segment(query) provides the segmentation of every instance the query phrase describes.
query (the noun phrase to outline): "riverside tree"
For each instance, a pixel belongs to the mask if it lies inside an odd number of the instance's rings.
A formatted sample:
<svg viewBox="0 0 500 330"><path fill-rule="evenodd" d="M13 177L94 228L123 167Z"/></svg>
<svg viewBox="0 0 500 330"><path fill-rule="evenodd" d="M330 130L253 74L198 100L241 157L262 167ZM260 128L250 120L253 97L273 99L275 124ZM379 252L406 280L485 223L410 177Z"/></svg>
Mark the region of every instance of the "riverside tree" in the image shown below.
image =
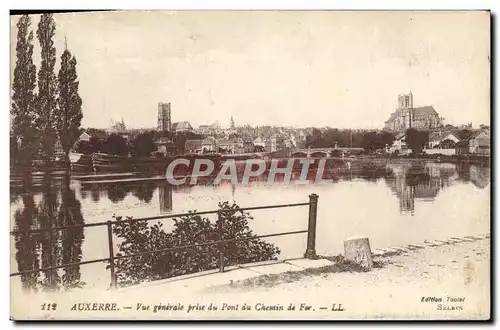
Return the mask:
<svg viewBox="0 0 500 330"><path fill-rule="evenodd" d="M105 141L104 141L102 146L101 148L103 152L113 155L126 156L129 150L126 140L121 136L117 134L113 133L113 134L109 135Z"/></svg>
<svg viewBox="0 0 500 330"><path fill-rule="evenodd" d="M23 15L19 20L17 24L18 31L16 49L16 64L14 70L13 88L11 114L12 116L12 126L11 131L14 141L18 157L15 161L20 161L25 164L30 165L34 154L37 150L35 122L37 119L35 108L36 67L33 62L33 32L28 30L31 24L31 18L27 15Z"/></svg>
<svg viewBox="0 0 500 330"><path fill-rule="evenodd" d="M411 152L416 154L421 153L425 146L429 141L429 133L426 131L421 131L411 128L406 131L405 143L406 142L408 146L408 147L413 151Z"/></svg>
<svg viewBox="0 0 500 330"><path fill-rule="evenodd" d="M69 164L69 151L78 139L80 132L80 128L82 117L82 100L78 92L79 85L76 68L77 63L76 59L66 47L61 57L61 66L58 75L58 86L59 94L57 98L57 106L55 109L55 126L64 154L64 159L65 163Z"/></svg>
<svg viewBox="0 0 500 330"><path fill-rule="evenodd" d="M47 165L54 160L54 147L56 140L55 121L57 84L56 76L54 71L56 60L56 51L53 40L56 27L53 15L49 13L41 16L37 31L37 35L41 50L41 65L38 74L38 96L36 100L37 121L36 125L39 130L41 146L41 152L42 158Z"/></svg>
<svg viewBox="0 0 500 330"><path fill-rule="evenodd" d="M156 148L153 139L153 132L144 132L139 134L132 140L131 147L132 155L137 156L146 157L150 156L151 153L156 150Z"/></svg>

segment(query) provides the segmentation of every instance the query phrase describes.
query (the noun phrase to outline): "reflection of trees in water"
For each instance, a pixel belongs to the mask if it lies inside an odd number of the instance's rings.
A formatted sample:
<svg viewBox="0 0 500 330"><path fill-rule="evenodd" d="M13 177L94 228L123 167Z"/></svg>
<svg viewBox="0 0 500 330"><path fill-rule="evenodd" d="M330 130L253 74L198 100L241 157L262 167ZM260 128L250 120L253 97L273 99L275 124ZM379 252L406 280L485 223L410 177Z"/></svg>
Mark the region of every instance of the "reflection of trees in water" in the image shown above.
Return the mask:
<svg viewBox="0 0 500 330"><path fill-rule="evenodd" d="M106 193L108 199L116 204L123 201L129 193L130 193L140 201L148 204L152 202L154 193L159 185L160 189L163 185L168 183L150 181L150 182L133 183L123 184L125 183L117 184L111 184L107 185L103 184L92 184L90 187L90 194L93 202L98 203L101 198L101 194ZM170 190L174 189L181 190L190 189L191 185L181 186L173 186L168 185Z"/></svg>
<svg viewBox="0 0 500 330"><path fill-rule="evenodd" d="M154 192L156 188L156 183L152 182L145 182L133 187L133 195L137 198L142 202L149 204L151 201L153 197Z"/></svg>
<svg viewBox="0 0 500 330"><path fill-rule="evenodd" d="M81 189L80 191L81 195L81 199L83 200L87 198L88 194L88 191L84 190L86 189Z"/></svg>
<svg viewBox="0 0 500 330"><path fill-rule="evenodd" d="M90 193L91 199L94 203L98 203L103 196L106 195L108 199L114 203L118 203L124 200L127 195L132 189L129 185L116 183L114 184L108 184L110 185L105 184L91 183L90 186L91 187L87 186L84 188L89 189L90 187Z"/></svg>
<svg viewBox="0 0 500 330"><path fill-rule="evenodd" d="M49 175L45 175L42 181L43 191L41 201L36 205L31 188L30 179L27 179L26 192L23 196L23 207L15 213L16 230L26 230L40 228L50 228L84 223L80 203L77 199L75 192L69 185L69 177L64 178L62 187L56 188L52 185L53 178ZM19 271L55 266L67 263L80 261L82 253L81 247L83 239L83 227L78 229L50 231L40 233L16 235L16 258ZM67 287L73 287L79 284L80 274L79 265L62 269L57 269L21 275L21 281L24 288L29 288L35 291L39 289L52 291ZM57 195L60 190L61 194Z"/></svg>
<svg viewBox="0 0 500 330"><path fill-rule="evenodd" d="M32 269L39 268L36 249L37 247L37 241L29 234L22 234L14 237L15 241L16 255L16 259L19 271L23 271ZM22 194L22 201L23 205L22 209L16 211L14 215L15 225L15 230L24 231L32 229L37 213L37 209L35 203L33 193L26 193ZM35 287L39 277L39 273L31 273L27 274L21 275L21 281L24 288L31 288ZM24 181L25 186L28 191L31 184L31 178L27 177Z"/></svg>
<svg viewBox="0 0 500 330"><path fill-rule="evenodd" d="M115 184L111 185L110 185L105 188L107 192L108 199L114 203L122 202L130 191L131 187L126 185L122 185Z"/></svg>
<svg viewBox="0 0 500 330"><path fill-rule="evenodd" d="M81 205L76 196L75 191L69 187L69 177L64 184L61 191L61 206L59 209L58 218L61 226L67 226L80 225L84 224L84 220L81 209ZM63 231L62 246L63 247L62 260L62 264L76 263L81 261L82 257L82 244L84 237L83 227L68 229ZM83 285L80 281L81 276L80 271L80 266L71 266L63 268L64 272L63 278L62 278L64 287L75 287Z"/></svg>
<svg viewBox="0 0 500 330"><path fill-rule="evenodd" d="M57 191L51 186L52 180L51 174L43 177L43 188L42 199L38 206L38 228L49 228L58 226L57 212L58 206ZM60 260L61 252L61 231L48 231L38 234L40 246L41 244L42 256L42 268L58 264ZM43 272L45 276L42 280L42 286L50 290L55 290L61 282L61 279L57 269L49 270Z"/></svg>
<svg viewBox="0 0 500 330"><path fill-rule="evenodd" d="M91 198L93 202L98 203L100 200L101 191L98 185L94 184L92 184L90 190Z"/></svg>

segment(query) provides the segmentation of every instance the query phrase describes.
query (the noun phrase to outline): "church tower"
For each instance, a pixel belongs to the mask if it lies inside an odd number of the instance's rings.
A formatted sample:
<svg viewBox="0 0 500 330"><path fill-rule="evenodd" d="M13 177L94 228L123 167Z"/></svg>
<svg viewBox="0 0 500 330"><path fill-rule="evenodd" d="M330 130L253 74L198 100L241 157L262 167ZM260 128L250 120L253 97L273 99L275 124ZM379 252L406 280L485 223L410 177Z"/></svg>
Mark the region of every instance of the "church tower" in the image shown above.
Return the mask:
<svg viewBox="0 0 500 330"><path fill-rule="evenodd" d="M235 128L235 125L234 120L232 115L231 114L230 124L230 128L233 129Z"/></svg>
<svg viewBox="0 0 500 330"><path fill-rule="evenodd" d="M158 105L158 114L157 129L162 132L165 131L170 131L171 129L171 106L170 102L166 103L159 102Z"/></svg>
<svg viewBox="0 0 500 330"><path fill-rule="evenodd" d="M407 128L411 128L414 115L413 106L413 95L411 91L407 94L398 95L398 109L400 113L401 118L400 119L402 128L406 129Z"/></svg>
<svg viewBox="0 0 500 330"><path fill-rule="evenodd" d="M398 95L398 108L401 109L412 109L413 107L413 95L410 90L410 92L407 94Z"/></svg>
<svg viewBox="0 0 500 330"><path fill-rule="evenodd" d="M409 94L406 95L405 104L407 110L408 108L408 117L409 123L408 127L411 128L412 128L414 119L413 96L410 90Z"/></svg>

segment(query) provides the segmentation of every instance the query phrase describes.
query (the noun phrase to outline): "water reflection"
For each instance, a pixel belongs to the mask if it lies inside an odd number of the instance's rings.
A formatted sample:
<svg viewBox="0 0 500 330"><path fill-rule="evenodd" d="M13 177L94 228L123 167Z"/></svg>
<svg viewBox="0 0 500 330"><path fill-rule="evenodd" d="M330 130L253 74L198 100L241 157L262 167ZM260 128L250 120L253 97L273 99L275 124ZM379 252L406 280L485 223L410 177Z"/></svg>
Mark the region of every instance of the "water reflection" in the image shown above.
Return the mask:
<svg viewBox="0 0 500 330"><path fill-rule="evenodd" d="M131 190L129 186L127 185L113 184L108 186L107 192L107 196L109 200L116 204L117 203L122 202L130 191Z"/></svg>
<svg viewBox="0 0 500 330"><path fill-rule="evenodd" d="M119 211L123 214L131 213L131 209L137 207L137 216L179 213L185 208L202 210L207 209L207 198L234 198L246 195L251 201L237 201L242 204L269 204L269 190L263 187L268 179L267 175L257 178L250 178L252 183L248 188L234 183L226 190L227 185L212 186L212 179L200 179L198 185L171 186L164 180L147 180L135 182L103 183L76 181L67 176L25 176L11 181L11 205L14 209L14 229L21 230L77 225L87 222L108 220L105 213ZM361 193L378 194L383 207L398 206L400 213L415 214L415 205L422 201L432 203L442 191L456 185L469 185L473 188L485 189L490 183L490 168L476 165L423 162L390 162L384 160L376 162L345 162L327 170L322 178L334 180L330 187L323 188L333 191L344 181L357 181L351 188L356 190L355 197L345 197L346 206L359 203L359 196L372 196ZM82 248L83 241L100 240L89 234L82 228L60 230L47 233L14 236L15 260L19 271L79 262L83 260L106 257L106 255L89 255L88 248ZM21 275L22 287L33 290L57 290L82 286L91 279L82 278L80 266L70 266L65 268ZM322 208L338 207L323 198ZM107 230L102 227L96 234L105 239ZM385 199L386 186L395 194ZM284 175L277 175L276 183L280 185ZM298 189L292 184L290 188L280 186L286 196L285 189ZM293 173L292 180L298 180L301 173ZM279 204L279 196L272 202ZM456 189L457 194L461 194L460 189ZM399 212L391 209L392 214Z"/></svg>
<svg viewBox="0 0 500 330"><path fill-rule="evenodd" d="M152 200L154 192L156 188L156 184L153 182L147 182L145 183L139 184L139 185L133 188L133 194L138 200L147 204L149 204Z"/></svg>
<svg viewBox="0 0 500 330"><path fill-rule="evenodd" d="M467 166L466 164L457 164L457 170L459 179L465 182L472 182L477 188L484 189L490 183L490 179L491 171L490 167L474 165Z"/></svg>
<svg viewBox="0 0 500 330"><path fill-rule="evenodd" d="M483 189L489 184L490 178L490 171L489 167L482 167L478 165L462 164L459 165L447 163L411 162L406 162L402 163L391 163L386 166L392 170L393 176L386 178L386 183L397 196L399 200L399 208L402 213L407 213L414 214L415 206L415 200L432 201L436 198L441 189L448 188L455 180L470 181L479 188Z"/></svg>
<svg viewBox="0 0 500 330"><path fill-rule="evenodd" d="M37 249L37 240L28 234L26 235L20 235L15 237L16 259L18 266L18 270L21 271L32 269L39 268L39 263ZM15 227L16 230L24 231L34 228L34 223L36 218L37 208L35 203L33 193L31 191L32 182L30 177L25 177L23 182L27 192L22 195L21 199L24 207L14 213ZM39 275L38 273L22 274L21 279L23 288L35 288Z"/></svg>
<svg viewBox="0 0 500 330"><path fill-rule="evenodd" d="M25 190L21 195L22 207L14 212L15 229L22 231L32 229L40 229L76 225L84 223L80 202L77 198L74 190L70 186L70 177L62 177L62 184L56 186L52 175L44 175L41 181L42 194L39 203L35 201L32 177L23 177ZM82 243L84 239L83 228L50 231L32 234L21 234L14 237L16 249L16 258L19 272L32 269L45 268L58 265L80 262L82 257ZM59 269L46 270L41 272L20 275L23 287L36 291L40 289L54 291L63 288L70 288L84 285L81 281L80 266L76 265Z"/></svg>
<svg viewBox="0 0 500 330"><path fill-rule="evenodd" d="M69 226L82 225L85 223L80 202L76 197L75 191L69 187L69 177L65 177L65 182L61 190L61 205L58 216L60 226ZM82 243L84 239L84 230L81 226L80 228L75 228L63 230L62 241L62 264L68 264L77 263L82 261ZM64 273L62 277L63 284L66 288L79 287L85 284L81 280L80 266L71 266L63 268Z"/></svg>
<svg viewBox="0 0 500 330"><path fill-rule="evenodd" d="M164 183L159 185L159 193L160 213L162 214L169 213L172 211L173 207L173 199L172 197L173 193L172 186L166 183ZM151 195L152 197L152 192Z"/></svg>
<svg viewBox="0 0 500 330"><path fill-rule="evenodd" d="M92 185L90 189L90 192L91 198L94 203L98 203L100 201L101 195L101 191L98 186L99 185ZM84 190L83 188L82 190Z"/></svg>

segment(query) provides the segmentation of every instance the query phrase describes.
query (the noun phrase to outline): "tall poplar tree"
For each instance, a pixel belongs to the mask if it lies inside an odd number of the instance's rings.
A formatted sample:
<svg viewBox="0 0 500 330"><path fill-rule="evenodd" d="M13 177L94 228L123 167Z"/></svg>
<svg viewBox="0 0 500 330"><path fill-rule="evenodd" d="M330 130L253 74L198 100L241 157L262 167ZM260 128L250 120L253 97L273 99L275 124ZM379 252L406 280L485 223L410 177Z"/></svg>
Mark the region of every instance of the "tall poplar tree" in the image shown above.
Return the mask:
<svg viewBox="0 0 500 330"><path fill-rule="evenodd" d="M55 123L54 120L56 107L57 79L54 71L56 60L56 51L53 40L56 27L53 15L49 14L43 14L38 25L37 35L41 49L41 66L38 75L38 88L37 107L38 115L37 127L40 131L41 143L41 152L42 158L47 165L52 162L54 158L54 150L56 139Z"/></svg>
<svg viewBox="0 0 500 330"><path fill-rule="evenodd" d="M79 85L76 68L77 62L75 57L71 55L70 51L66 48L61 57L61 66L58 75L59 94L57 98L57 106L55 114L55 127L65 155L65 162L69 165L69 159L68 155L71 148L78 139L80 132L80 128L82 117L82 100L79 95L78 91Z"/></svg>
<svg viewBox="0 0 500 330"><path fill-rule="evenodd" d="M17 24L18 31L16 49L16 64L14 70L14 74L12 88L12 103L11 110L12 120L11 135L16 145L17 154L20 158L16 160L30 166L33 155L37 150L37 134L35 126L37 119L37 114L35 108L36 67L33 62L33 32L28 30L31 24L31 18L27 15L23 15L19 20Z"/></svg>

